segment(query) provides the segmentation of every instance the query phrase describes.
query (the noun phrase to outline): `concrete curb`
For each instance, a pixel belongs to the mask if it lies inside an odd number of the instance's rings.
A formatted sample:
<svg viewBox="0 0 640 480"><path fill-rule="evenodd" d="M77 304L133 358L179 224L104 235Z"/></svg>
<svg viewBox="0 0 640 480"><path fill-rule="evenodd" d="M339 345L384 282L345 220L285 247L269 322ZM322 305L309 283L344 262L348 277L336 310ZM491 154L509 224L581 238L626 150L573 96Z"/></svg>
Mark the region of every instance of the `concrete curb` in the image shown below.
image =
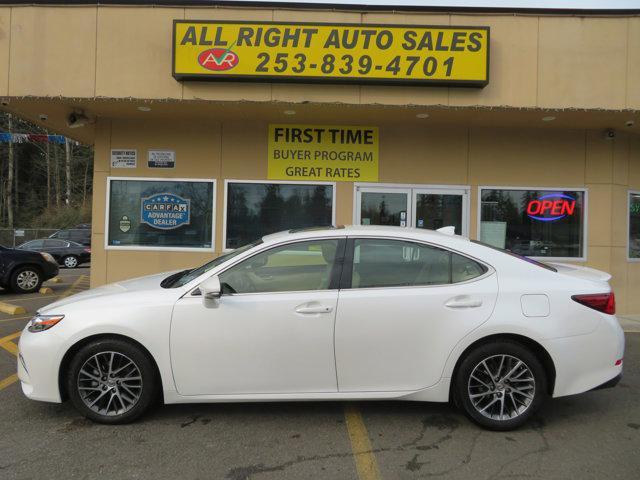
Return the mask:
<svg viewBox="0 0 640 480"><path fill-rule="evenodd" d="M27 313L24 307L11 304L4 302L0 302L0 312L2 312L11 315L15 315Z"/></svg>

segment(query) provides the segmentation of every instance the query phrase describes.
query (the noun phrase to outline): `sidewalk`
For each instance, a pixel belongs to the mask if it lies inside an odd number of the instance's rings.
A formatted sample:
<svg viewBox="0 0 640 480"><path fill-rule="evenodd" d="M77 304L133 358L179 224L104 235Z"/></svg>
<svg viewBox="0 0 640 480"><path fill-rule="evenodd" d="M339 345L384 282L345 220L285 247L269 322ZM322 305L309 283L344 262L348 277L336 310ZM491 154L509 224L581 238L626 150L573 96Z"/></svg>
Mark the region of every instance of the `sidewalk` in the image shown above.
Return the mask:
<svg viewBox="0 0 640 480"><path fill-rule="evenodd" d="M630 314L626 315L620 315L617 317L621 326L625 332L629 332L640 333L640 314Z"/></svg>

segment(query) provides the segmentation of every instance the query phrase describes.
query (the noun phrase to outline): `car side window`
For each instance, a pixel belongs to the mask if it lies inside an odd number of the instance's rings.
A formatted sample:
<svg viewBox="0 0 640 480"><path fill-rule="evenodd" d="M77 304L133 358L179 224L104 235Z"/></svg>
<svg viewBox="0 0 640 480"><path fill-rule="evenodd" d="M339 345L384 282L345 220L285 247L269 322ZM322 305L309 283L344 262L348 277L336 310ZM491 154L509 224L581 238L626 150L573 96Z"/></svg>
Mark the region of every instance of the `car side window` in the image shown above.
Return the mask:
<svg viewBox="0 0 640 480"><path fill-rule="evenodd" d="M277 247L255 255L223 272L219 277L223 293L252 293L325 290L329 289L340 241L336 239L327 239L293 243Z"/></svg>
<svg viewBox="0 0 640 480"><path fill-rule="evenodd" d="M24 245L24 248L28 249L32 249L43 248L43 240L34 240L29 242Z"/></svg>
<svg viewBox="0 0 640 480"><path fill-rule="evenodd" d="M66 246L66 242L62 241L63 240L51 239L46 239L48 240L44 240L44 248L61 248Z"/></svg>
<svg viewBox="0 0 640 480"><path fill-rule="evenodd" d="M457 283L467 281L482 275L487 271L486 267L479 263L467 257L456 254L452 254L452 283Z"/></svg>
<svg viewBox="0 0 640 480"><path fill-rule="evenodd" d="M407 286L422 286L450 284L468 280L483 274L486 270L482 265L470 259L444 249L433 246L398 240L374 239L355 239L354 243L352 276L351 283L352 288L396 287Z"/></svg>

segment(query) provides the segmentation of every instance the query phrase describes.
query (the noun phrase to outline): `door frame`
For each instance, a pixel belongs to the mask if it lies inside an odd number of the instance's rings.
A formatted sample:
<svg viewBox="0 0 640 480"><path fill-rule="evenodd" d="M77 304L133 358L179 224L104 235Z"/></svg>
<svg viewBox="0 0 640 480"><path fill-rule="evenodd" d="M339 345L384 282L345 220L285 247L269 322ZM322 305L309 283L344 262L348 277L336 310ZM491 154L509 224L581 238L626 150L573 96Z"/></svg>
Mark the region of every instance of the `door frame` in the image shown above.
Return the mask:
<svg viewBox="0 0 640 480"><path fill-rule="evenodd" d="M390 192L405 193L409 194L407 210L408 220L408 227L416 227L415 222L414 214L417 202L416 195L419 193L442 194L457 194L462 195L462 236L469 238L470 230L470 207L471 187L467 185L446 185L412 184L376 183L362 182L354 182L353 224L360 225L361 192L378 192L382 193L386 191Z"/></svg>

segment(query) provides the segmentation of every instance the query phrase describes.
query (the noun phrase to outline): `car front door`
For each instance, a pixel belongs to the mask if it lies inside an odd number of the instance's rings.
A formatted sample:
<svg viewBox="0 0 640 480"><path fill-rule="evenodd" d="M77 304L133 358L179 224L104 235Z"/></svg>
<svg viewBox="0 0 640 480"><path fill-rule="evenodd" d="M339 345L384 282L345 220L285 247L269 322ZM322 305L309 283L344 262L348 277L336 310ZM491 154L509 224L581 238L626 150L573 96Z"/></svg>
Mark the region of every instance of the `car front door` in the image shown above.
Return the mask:
<svg viewBox="0 0 640 480"><path fill-rule="evenodd" d="M338 285L345 240L333 238L303 241L277 246L259 253L228 268L219 275L223 294L213 305L196 292L189 292L175 304L172 320L170 345L172 366L177 389L181 395L232 394L271 394L337 391L334 351L334 325L338 293Z"/></svg>
<svg viewBox="0 0 640 480"><path fill-rule="evenodd" d="M495 273L491 268L465 256L435 246L400 240L369 238L355 238L348 241L341 285L336 323L335 344L339 392L386 391L413 391L432 386L438 382L449 354L459 340L489 318L497 298L497 282Z"/></svg>

